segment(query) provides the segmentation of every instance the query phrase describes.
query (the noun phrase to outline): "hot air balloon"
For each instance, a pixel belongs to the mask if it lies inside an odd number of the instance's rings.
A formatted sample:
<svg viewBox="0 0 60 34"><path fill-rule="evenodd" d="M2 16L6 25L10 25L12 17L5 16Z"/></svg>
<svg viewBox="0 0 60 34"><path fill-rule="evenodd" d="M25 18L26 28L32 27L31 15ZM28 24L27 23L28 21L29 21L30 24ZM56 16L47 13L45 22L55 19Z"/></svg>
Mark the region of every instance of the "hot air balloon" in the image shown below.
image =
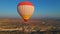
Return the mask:
<svg viewBox="0 0 60 34"><path fill-rule="evenodd" d="M34 11L34 5L30 2L28 2L24 1L26 2L21 2L19 3L17 8L19 15L22 15L20 16L24 19L25 23L28 23L29 18L30 18Z"/></svg>
<svg viewBox="0 0 60 34"><path fill-rule="evenodd" d="M34 5L31 2L27 2L25 1L25 2L21 2L18 4L17 9L20 16L23 18L24 21L24 23L28 24L28 21L32 14L33 14L34 11ZM23 31L24 31L24 26L23 26ZM30 32L30 28L28 27ZM29 25L28 26L29 26Z"/></svg>

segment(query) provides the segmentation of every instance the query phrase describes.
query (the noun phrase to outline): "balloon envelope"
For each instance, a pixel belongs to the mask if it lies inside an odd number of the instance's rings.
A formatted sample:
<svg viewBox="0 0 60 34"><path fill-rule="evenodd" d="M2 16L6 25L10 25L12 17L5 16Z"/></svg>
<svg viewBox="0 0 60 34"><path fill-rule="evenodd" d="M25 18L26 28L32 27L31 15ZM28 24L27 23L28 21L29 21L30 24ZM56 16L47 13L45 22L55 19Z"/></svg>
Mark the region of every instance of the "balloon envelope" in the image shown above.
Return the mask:
<svg viewBox="0 0 60 34"><path fill-rule="evenodd" d="M30 18L34 11L34 5L30 2L23 2L19 3L17 8L18 12L24 20L26 22L27 22L29 18Z"/></svg>

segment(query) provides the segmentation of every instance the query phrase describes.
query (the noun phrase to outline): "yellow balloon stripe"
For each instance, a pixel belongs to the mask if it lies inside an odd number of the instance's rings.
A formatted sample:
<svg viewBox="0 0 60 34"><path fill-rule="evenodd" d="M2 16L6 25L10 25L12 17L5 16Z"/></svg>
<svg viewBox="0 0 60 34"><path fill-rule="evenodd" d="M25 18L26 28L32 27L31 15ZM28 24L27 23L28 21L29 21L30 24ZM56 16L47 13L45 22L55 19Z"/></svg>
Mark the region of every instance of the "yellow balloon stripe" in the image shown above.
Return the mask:
<svg viewBox="0 0 60 34"><path fill-rule="evenodd" d="M21 16L25 19L29 19L31 15L23 15Z"/></svg>

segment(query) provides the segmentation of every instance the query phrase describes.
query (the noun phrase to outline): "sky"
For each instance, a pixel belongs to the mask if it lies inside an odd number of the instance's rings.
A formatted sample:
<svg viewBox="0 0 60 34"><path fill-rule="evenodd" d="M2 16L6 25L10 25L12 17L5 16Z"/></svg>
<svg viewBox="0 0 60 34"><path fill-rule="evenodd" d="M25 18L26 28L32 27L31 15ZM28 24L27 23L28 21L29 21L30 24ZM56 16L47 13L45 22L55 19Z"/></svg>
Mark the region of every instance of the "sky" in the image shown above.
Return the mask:
<svg viewBox="0 0 60 34"><path fill-rule="evenodd" d="M34 12L31 18L48 18L46 17L51 18L60 18L60 0L0 0L0 18L21 18L21 15L20 17L17 11L17 7L18 3L24 1L28 1L33 3L35 8Z"/></svg>

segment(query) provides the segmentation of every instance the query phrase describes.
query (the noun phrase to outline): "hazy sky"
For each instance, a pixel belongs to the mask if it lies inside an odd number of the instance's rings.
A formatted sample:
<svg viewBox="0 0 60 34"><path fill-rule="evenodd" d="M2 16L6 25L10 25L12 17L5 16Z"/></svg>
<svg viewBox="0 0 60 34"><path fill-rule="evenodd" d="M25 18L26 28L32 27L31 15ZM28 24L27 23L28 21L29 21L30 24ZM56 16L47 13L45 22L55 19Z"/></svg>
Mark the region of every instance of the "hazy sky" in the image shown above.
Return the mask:
<svg viewBox="0 0 60 34"><path fill-rule="evenodd" d="M60 0L27 0L33 3L35 7L35 10L33 16L32 14L32 18L36 18L47 17L54 17L52 18L56 17L60 18ZM20 17L17 11L17 7L18 3L24 1L22 0L0 0L0 17L13 18L13 17L16 18Z"/></svg>

